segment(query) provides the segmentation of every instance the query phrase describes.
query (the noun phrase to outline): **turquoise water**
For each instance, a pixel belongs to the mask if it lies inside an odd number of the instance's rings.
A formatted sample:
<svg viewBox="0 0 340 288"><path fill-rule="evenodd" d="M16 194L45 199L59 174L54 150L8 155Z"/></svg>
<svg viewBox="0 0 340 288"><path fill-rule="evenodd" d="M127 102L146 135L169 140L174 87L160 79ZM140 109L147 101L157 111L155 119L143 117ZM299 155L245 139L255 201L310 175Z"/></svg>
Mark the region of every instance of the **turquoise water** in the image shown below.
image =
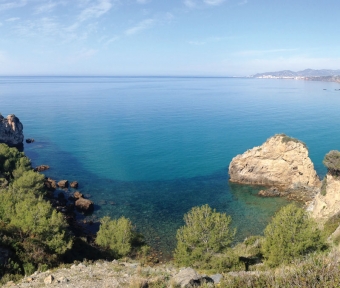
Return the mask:
<svg viewBox="0 0 340 288"><path fill-rule="evenodd" d="M321 177L326 171L322 164L323 157L330 150L339 149L340 95L339 84L331 83L282 80L234 78L114 77L0 77L1 114L6 115L14 112L24 125L25 138L34 138L37 142L24 145L25 153L32 159L33 165L46 164L52 166L45 174L56 179L79 180L81 192L89 195L96 204L94 214L89 218L94 219L107 215L114 217L127 216L136 224L137 229L145 235L148 242L166 253L172 250L175 244L175 232L182 223L183 216L191 207L207 203L219 211L232 215L234 225L238 230L237 239L261 232L274 212L287 202L283 199L266 199L255 196L259 188L228 184L228 164L234 156L262 143L275 133L285 133L306 142L317 171Z"/></svg>

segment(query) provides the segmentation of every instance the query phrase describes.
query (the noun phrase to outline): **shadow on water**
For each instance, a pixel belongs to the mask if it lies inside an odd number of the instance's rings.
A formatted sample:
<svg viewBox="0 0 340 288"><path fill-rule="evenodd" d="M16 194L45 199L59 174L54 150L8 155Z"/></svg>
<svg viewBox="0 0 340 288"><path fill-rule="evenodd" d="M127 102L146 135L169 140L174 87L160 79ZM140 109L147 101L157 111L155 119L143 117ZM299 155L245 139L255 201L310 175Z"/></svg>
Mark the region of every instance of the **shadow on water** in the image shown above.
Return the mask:
<svg viewBox="0 0 340 288"><path fill-rule="evenodd" d="M270 218L280 207L288 203L284 198L263 198L255 195L262 188L228 183L228 174L227 167L210 175L162 181L121 181L101 178L84 168L78 160L71 154L63 152L54 144L47 142L36 142L25 146L25 153L32 161L33 166L44 164L51 166L50 170L45 171L45 175L58 180L65 179L78 181L80 185L78 190L96 203L94 213L86 218L95 222L100 218L107 215L113 218L124 216L129 218L136 226L137 230L143 234L148 244L163 253L164 257L171 257L171 253L174 249L176 244L176 230L184 224L183 217L192 207L207 204L218 211L227 213L232 216L233 221L232 225L237 228L236 241L241 241L247 236L262 233ZM79 215L78 221L83 217Z"/></svg>

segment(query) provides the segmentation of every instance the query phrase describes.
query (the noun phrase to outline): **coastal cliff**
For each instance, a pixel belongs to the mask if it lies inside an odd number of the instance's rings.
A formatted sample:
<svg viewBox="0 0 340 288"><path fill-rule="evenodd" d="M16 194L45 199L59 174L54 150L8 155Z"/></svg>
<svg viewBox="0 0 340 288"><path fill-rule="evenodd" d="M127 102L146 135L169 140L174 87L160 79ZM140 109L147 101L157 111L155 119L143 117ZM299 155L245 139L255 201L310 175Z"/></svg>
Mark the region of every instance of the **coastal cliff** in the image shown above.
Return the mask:
<svg viewBox="0 0 340 288"><path fill-rule="evenodd" d="M326 154L324 158L323 163L326 167L328 171L322 182L322 186L319 192L309 207L312 217L316 218L322 223L326 221L335 217L339 219L340 211L340 152L336 150L333 150Z"/></svg>
<svg viewBox="0 0 340 288"><path fill-rule="evenodd" d="M326 221L340 212L340 179L336 176L328 172L323 181L323 184L321 190L317 195L309 207L312 217L318 219L322 222Z"/></svg>
<svg viewBox="0 0 340 288"><path fill-rule="evenodd" d="M0 113L0 143L4 143L8 145L9 146L18 146L22 145L24 139L23 130L23 126L19 119L13 114L9 115L5 118Z"/></svg>
<svg viewBox="0 0 340 288"><path fill-rule="evenodd" d="M296 189L304 190L309 188L311 189L320 186L320 181L315 170L312 162L308 155L308 150L305 144L298 140L287 136L283 134L277 134L269 139L260 146L252 148L244 153L233 158L229 166L230 181L235 183L256 185L273 186L279 188L279 190Z"/></svg>

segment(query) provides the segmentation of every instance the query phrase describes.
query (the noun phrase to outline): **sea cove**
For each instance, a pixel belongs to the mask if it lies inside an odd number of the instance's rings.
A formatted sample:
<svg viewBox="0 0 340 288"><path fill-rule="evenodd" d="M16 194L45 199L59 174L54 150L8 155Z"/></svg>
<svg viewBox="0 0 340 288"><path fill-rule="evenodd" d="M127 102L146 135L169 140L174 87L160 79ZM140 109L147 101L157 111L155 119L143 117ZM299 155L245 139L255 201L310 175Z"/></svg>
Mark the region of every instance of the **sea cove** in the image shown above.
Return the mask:
<svg viewBox="0 0 340 288"><path fill-rule="evenodd" d="M322 177L326 171L322 164L323 157L330 150L339 149L340 138L338 126L340 116L338 110L340 99L339 84L333 83L237 78L105 77L0 77L1 114L6 115L14 112L24 125L25 138L34 138L35 142L24 146L25 153L32 159L33 165L48 164L51 168L45 174L56 179L77 180L80 184L79 190L84 194L89 194L96 204L94 215L87 218L94 219L107 215L114 217L122 215L129 217L150 243L166 253L173 249L176 229L182 224L182 217L191 207L208 203L212 207L232 216L234 226L238 228L237 238L241 240L248 235L261 233L269 219L278 208L287 202L281 198L263 198L256 196L259 187L242 186L228 183L227 167L233 157L255 146L261 145L268 137L281 132L300 139L306 143L318 174Z"/></svg>

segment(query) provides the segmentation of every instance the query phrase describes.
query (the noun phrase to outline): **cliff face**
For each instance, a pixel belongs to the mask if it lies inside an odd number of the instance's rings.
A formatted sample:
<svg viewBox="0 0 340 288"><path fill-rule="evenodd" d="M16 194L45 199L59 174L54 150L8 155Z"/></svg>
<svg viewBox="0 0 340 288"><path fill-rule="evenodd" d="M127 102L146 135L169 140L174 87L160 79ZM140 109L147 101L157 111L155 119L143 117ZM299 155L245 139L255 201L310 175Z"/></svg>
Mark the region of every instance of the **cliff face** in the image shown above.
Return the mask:
<svg viewBox="0 0 340 288"><path fill-rule="evenodd" d="M23 130L23 126L19 119L14 115L13 114L9 115L5 118L0 113L0 143L4 143L10 146L18 146L22 145L24 139Z"/></svg>
<svg viewBox="0 0 340 288"><path fill-rule="evenodd" d="M320 185L320 181L315 170L312 162L308 155L308 150L305 145L306 144L282 134L270 138L262 145L249 150L244 153L233 158L229 166L230 181L243 184L252 184L278 187L282 189L294 189L300 187L315 187Z"/></svg>
<svg viewBox="0 0 340 288"><path fill-rule="evenodd" d="M321 222L325 221L340 212L340 178L339 178L328 173L325 177L326 182L325 187L322 187L321 192L317 194L314 200L309 207L312 217L321 220Z"/></svg>

